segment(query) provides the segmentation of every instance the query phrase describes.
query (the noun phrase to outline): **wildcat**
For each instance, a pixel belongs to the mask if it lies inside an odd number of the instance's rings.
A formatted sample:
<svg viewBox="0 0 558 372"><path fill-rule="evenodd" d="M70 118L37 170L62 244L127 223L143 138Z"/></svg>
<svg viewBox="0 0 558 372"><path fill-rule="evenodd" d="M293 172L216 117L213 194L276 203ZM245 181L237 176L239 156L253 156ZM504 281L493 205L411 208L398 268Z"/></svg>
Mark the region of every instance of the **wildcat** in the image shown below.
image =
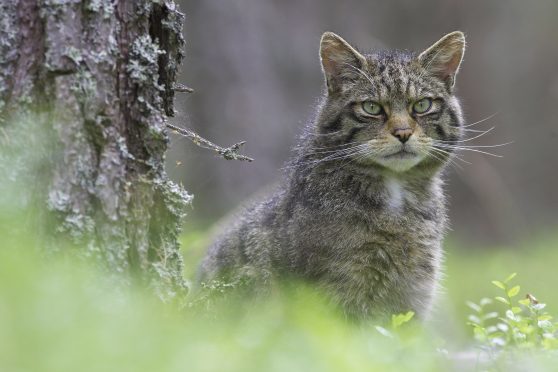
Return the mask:
<svg viewBox="0 0 558 372"><path fill-rule="evenodd" d="M200 268L200 281L209 281L213 279L234 280L247 277L262 288L277 278L294 277L312 282L327 292L349 317L359 319L384 316L411 310L423 318L427 316L438 286L442 256L442 241L447 222L442 176L444 169L452 159L451 144L456 144L462 136L462 112L454 93L455 77L463 57L465 40L462 32L451 32L420 54L390 50L362 54L335 33L327 32L321 37L320 55L326 88L313 121L306 127L287 169L285 181L273 194L238 213L209 250Z"/></svg>

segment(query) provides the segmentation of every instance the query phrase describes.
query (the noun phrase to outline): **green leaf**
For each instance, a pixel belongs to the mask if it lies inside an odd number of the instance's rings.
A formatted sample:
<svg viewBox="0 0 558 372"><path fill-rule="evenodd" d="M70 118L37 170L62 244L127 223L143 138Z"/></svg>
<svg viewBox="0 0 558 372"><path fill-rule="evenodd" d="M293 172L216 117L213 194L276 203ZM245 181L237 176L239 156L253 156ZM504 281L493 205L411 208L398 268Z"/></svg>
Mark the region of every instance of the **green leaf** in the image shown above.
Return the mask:
<svg viewBox="0 0 558 372"><path fill-rule="evenodd" d="M484 328L480 327L475 327L473 330L474 335L475 339L476 339L481 342L485 341L487 337L486 331Z"/></svg>
<svg viewBox="0 0 558 372"><path fill-rule="evenodd" d="M507 293L509 297L513 297L517 295L518 294L520 290L520 286L515 286L509 290L508 291Z"/></svg>
<svg viewBox="0 0 558 372"><path fill-rule="evenodd" d="M530 300L526 298L524 299L522 299L518 301L521 305L528 306L530 305Z"/></svg>
<svg viewBox="0 0 558 372"><path fill-rule="evenodd" d="M481 318L484 320L493 319L498 317L500 315L496 312L491 312L486 314Z"/></svg>
<svg viewBox="0 0 558 372"><path fill-rule="evenodd" d="M415 314L412 310L408 312L404 314L402 314L392 315L392 326L395 330L403 324L406 323L412 319Z"/></svg>
<svg viewBox="0 0 558 372"><path fill-rule="evenodd" d="M504 283L507 283L513 279L517 274L518 273L513 273L509 275L504 281Z"/></svg>
<svg viewBox="0 0 558 372"><path fill-rule="evenodd" d="M519 332L524 334L525 335L530 335L536 332L536 328L531 325L527 324L519 324L517 327L516 331L519 330Z"/></svg>
<svg viewBox="0 0 558 372"><path fill-rule="evenodd" d="M512 310L507 310L505 314L507 319L508 319L515 322L520 322L522 319L520 315L518 315L514 314Z"/></svg>
<svg viewBox="0 0 558 372"><path fill-rule="evenodd" d="M497 326L498 329L504 333L508 332L509 328L509 326L507 324L503 323L498 323Z"/></svg>
<svg viewBox="0 0 558 372"><path fill-rule="evenodd" d="M478 305L470 301L467 301L466 303L468 307L469 307L477 313L481 311L481 307Z"/></svg>
<svg viewBox="0 0 558 372"><path fill-rule="evenodd" d="M549 320L539 320L537 323L538 327L544 329L544 330L548 330L552 329L553 325L552 324Z"/></svg>
<svg viewBox="0 0 558 372"><path fill-rule="evenodd" d="M493 303L493 301L489 298L482 298L480 301L480 306L485 306Z"/></svg>
<svg viewBox="0 0 558 372"><path fill-rule="evenodd" d="M388 330L380 326L375 326L375 328L378 332L384 336L391 338L393 338L393 334Z"/></svg>
<svg viewBox="0 0 558 372"><path fill-rule="evenodd" d="M474 324L476 324L480 325L481 323L481 321L477 316L473 315L469 315L468 319Z"/></svg>
<svg viewBox="0 0 558 372"><path fill-rule="evenodd" d="M491 284L493 284L499 288L503 290L507 290L506 289L505 285L502 282L495 280L491 282L493 283Z"/></svg>
<svg viewBox="0 0 558 372"><path fill-rule="evenodd" d="M495 296L495 300L496 300L503 303L507 305L510 305L510 302L506 299L502 297L498 297L500 296L496 297Z"/></svg>
<svg viewBox="0 0 558 372"><path fill-rule="evenodd" d="M504 338L499 337L495 337L490 340L491 344L493 345L502 347L506 345L506 342Z"/></svg>
<svg viewBox="0 0 558 372"><path fill-rule="evenodd" d="M520 332L515 332L513 335L514 339L517 341L524 341L526 339L526 335L524 333Z"/></svg>
<svg viewBox="0 0 558 372"><path fill-rule="evenodd" d="M511 308L512 312L515 314L521 313L522 311L520 307L515 306Z"/></svg>
<svg viewBox="0 0 558 372"><path fill-rule="evenodd" d="M551 320L553 317L549 314L545 314L540 316L539 315L538 320Z"/></svg>

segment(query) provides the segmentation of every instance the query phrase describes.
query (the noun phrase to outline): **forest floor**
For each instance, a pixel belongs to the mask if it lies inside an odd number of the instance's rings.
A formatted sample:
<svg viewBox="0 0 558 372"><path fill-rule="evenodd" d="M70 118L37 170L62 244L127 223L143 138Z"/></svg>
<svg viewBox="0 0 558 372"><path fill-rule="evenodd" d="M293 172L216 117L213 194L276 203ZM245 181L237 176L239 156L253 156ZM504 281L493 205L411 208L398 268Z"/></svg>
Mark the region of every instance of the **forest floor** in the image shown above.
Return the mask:
<svg viewBox="0 0 558 372"><path fill-rule="evenodd" d="M375 324L360 326L347 323L314 292L302 286L293 291L250 303L224 302L207 312L202 308L181 310L173 304L162 304L143 288L121 288L104 279L102 273L83 262L54 258L46 261L23 245L0 250L0 371L102 371L106 370L161 371L414 371L481 370L487 369L544 371L556 369L555 351L531 353L527 360L523 354L505 357L505 366L486 364L491 355L479 350L475 345L471 328L465 324L471 311L464 303L498 295L498 289L489 281L504 278L511 272L519 273L514 280L521 284L521 296L529 292L548 304L549 312L556 314L558 307L558 292L556 288L556 264L558 260L558 236L546 236L514 249L466 248L457 243L449 243L444 284L445 292L440 299L440 306L426 327L411 322L396 330L394 324L378 330ZM182 237L187 276L191 276L203 252L205 233L193 232Z"/></svg>

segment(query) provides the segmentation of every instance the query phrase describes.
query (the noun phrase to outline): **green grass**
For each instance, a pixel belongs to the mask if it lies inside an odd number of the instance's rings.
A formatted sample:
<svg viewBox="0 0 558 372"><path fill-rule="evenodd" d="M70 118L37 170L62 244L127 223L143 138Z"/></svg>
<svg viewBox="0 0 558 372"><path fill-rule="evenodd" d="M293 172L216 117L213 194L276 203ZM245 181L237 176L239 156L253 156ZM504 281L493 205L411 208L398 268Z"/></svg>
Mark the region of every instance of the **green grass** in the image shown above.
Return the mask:
<svg viewBox="0 0 558 372"><path fill-rule="evenodd" d="M301 287L290 293L279 294L264 301L241 304L231 301L221 305L221 313L217 316L191 311L182 311L154 300L153 296L137 288L132 290L116 287L88 266L67 259L43 261L35 255L9 250L0 253L0 370L13 371L265 371L320 370L324 371L359 370L365 366L379 370L397 370L402 367L410 368L419 361L422 370L435 370L443 362L426 354L430 349L425 342L407 343L410 358L401 360L395 351L403 345L384 338L373 329L363 330L345 323L312 292Z"/></svg>
<svg viewBox="0 0 558 372"><path fill-rule="evenodd" d="M429 325L406 324L390 338L380 334L372 324L360 326L348 323L315 292L298 283L263 300L240 301L234 297L222 300L209 312L191 309L182 310L160 303L144 289L119 287L98 270L66 257L43 258L33 252L28 241L0 250L0 371L344 371L445 371L457 368L474 369L477 362L471 329L465 325L469 311L464 302L498 295L498 289L489 281L506 277L511 272L519 272L516 280L525 292L530 292L548 304L548 310L555 313L558 308L555 267L558 257L558 236L538 240L515 249L465 249L454 244L447 254L446 287L440 306ZM192 275L205 245L206 235L198 232L183 236L187 275ZM553 370L556 360L528 359L529 370ZM516 369L524 366L514 358Z"/></svg>

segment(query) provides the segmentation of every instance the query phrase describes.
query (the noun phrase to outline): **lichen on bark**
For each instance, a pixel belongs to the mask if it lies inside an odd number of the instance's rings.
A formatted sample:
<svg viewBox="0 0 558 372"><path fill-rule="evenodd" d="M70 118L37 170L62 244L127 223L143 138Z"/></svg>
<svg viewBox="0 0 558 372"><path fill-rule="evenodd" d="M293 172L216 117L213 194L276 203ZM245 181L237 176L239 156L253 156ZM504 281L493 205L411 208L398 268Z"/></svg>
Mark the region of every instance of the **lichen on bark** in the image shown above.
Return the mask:
<svg viewBox="0 0 558 372"><path fill-rule="evenodd" d="M49 150L49 160L42 162L42 206L53 222L47 232L53 242L60 238L69 239L76 248L77 254L95 260L109 273L116 273L125 280L136 278L150 286L165 300L176 298L186 291L178 242L178 234L192 196L168 179L164 167L164 156L169 142L165 128L166 117L173 115L174 81L183 53L182 23L184 18L172 1L128 0L113 2L106 0L20 0L1 4L0 33L0 73L0 128L14 138L19 136L42 136L55 142L45 145ZM24 171L31 164L14 163ZM53 243L44 249L55 250L58 245ZM29 120L36 125L29 131ZM11 140L14 146L22 141Z"/></svg>

